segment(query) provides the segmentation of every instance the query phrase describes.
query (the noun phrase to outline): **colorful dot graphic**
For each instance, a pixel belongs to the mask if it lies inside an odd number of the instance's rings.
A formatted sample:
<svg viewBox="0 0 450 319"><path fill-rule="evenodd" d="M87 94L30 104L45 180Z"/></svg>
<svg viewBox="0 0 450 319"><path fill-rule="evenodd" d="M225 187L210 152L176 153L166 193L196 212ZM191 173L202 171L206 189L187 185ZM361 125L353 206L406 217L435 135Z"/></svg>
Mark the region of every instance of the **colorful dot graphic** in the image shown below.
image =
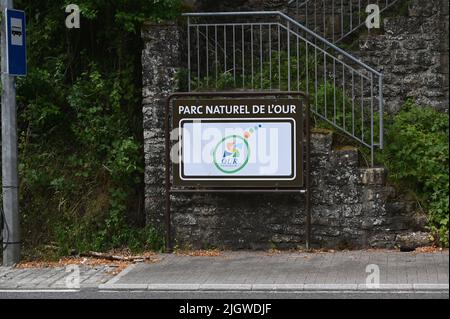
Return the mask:
<svg viewBox="0 0 450 319"><path fill-rule="evenodd" d="M255 132L256 131L263 126L261 125L257 126L253 127L255 128L250 128L244 132L243 136L245 139L249 139Z"/></svg>

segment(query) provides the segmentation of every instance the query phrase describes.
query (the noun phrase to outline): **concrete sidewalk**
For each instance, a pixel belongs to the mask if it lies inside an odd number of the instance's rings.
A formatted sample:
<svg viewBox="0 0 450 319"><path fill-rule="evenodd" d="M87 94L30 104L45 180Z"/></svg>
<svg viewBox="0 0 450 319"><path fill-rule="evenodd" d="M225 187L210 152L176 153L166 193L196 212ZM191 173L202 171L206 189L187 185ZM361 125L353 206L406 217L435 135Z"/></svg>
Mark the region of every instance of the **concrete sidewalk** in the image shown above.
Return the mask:
<svg viewBox="0 0 450 319"><path fill-rule="evenodd" d="M448 294L449 286L449 251L437 253L414 253L354 251L350 252L322 253L317 254L305 253L288 253L270 254L262 252L227 252L218 257L195 257L175 255L160 255L161 262L153 264L139 264L131 266L113 279L98 288L105 290L170 291L378 291L409 292L438 291ZM379 285L372 285L377 280L367 283L368 275L377 276L379 269Z"/></svg>
<svg viewBox="0 0 450 319"><path fill-rule="evenodd" d="M354 251L352 252L320 253L283 253L271 254L264 252L225 252L217 257L194 257L171 254L162 254L155 257L161 261L151 264L138 264L131 266L115 277L111 272L115 269L107 266L80 266L75 274L71 268L50 268L30 269L0 268L0 292L28 290L33 291L91 290L100 291L138 291L170 293L185 292L215 292L219 293L232 292L335 292L406 292L410 293L429 292L441 294L448 296L449 290L449 251L437 253L406 253L382 251ZM379 286L365 284L369 275L375 276L379 273Z"/></svg>
<svg viewBox="0 0 450 319"><path fill-rule="evenodd" d="M108 266L99 266L95 267L87 266L80 266L76 268L71 267L41 268L37 268L23 269L0 267L0 292L6 290L69 290L88 289L93 288L97 289L99 285L105 283L113 277L112 272L114 269Z"/></svg>

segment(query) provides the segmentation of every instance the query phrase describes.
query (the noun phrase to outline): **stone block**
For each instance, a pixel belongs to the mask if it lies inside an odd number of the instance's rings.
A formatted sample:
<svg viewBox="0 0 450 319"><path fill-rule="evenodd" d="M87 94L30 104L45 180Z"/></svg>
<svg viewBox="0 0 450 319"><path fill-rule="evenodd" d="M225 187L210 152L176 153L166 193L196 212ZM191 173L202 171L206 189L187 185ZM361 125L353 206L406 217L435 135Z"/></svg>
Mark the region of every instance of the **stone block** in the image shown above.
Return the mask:
<svg viewBox="0 0 450 319"><path fill-rule="evenodd" d="M361 174L361 180L362 184L367 185L377 185L384 186L386 182L387 170L384 168L366 168L360 170Z"/></svg>
<svg viewBox="0 0 450 319"><path fill-rule="evenodd" d="M432 236L428 233L424 232L415 232L411 233L401 234L397 235L395 240L397 245L398 245L402 248L417 249L415 248L422 247L430 246L433 244L433 240Z"/></svg>
<svg viewBox="0 0 450 319"><path fill-rule="evenodd" d="M313 131L311 135L311 152L314 154L327 154L331 151L331 147L333 140L333 136L331 132L332 131L326 131L324 130L323 132L319 133Z"/></svg>

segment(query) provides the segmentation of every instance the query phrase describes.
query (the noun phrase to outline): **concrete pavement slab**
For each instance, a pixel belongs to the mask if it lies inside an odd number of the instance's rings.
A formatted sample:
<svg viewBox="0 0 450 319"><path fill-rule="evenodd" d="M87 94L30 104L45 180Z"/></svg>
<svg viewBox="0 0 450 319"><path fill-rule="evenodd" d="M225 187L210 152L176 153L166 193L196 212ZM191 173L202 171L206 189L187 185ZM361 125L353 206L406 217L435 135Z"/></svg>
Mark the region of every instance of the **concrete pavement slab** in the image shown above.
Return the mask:
<svg viewBox="0 0 450 319"><path fill-rule="evenodd" d="M355 252L315 253L290 253L270 254L262 252L225 252L219 257L196 257L176 255L160 255L161 262L154 264L140 264L131 267L100 288L112 289L126 285L136 285L141 290L146 283L148 289L154 291L182 291L227 291L353 291L416 291L438 290L448 292L448 274L449 256L448 251L422 254L387 251L357 251ZM368 281L369 275L378 275L379 286L375 286ZM374 267L378 267L378 274L368 271ZM440 274L429 275L430 268Z"/></svg>
<svg viewBox="0 0 450 319"><path fill-rule="evenodd" d="M10 268L8 269L0 267L0 272L4 274L0 278L0 290L20 289L23 290L50 290L54 289L59 290L68 288L67 285L66 280L69 275L79 276L80 288L98 288L98 285L110 279L114 276L108 273L109 268L104 266L94 267L80 266L78 275L67 271L67 269L62 267L50 268L32 268L22 269Z"/></svg>
<svg viewBox="0 0 450 319"><path fill-rule="evenodd" d="M161 291L224 292L228 291L271 292L294 292L349 291L371 292L375 291L440 292L448 294L449 251L434 253L403 253L391 251L345 251L329 253L308 253L286 252L271 254L264 252L224 252L218 257L196 257L173 254L162 254L158 256L160 262L148 264L144 263L132 265L113 278L108 267L80 267L80 278L81 288L115 291ZM23 289L67 289L66 279L69 274L65 268L41 269L0 268L0 290ZM375 281L368 280L371 275L379 276Z"/></svg>

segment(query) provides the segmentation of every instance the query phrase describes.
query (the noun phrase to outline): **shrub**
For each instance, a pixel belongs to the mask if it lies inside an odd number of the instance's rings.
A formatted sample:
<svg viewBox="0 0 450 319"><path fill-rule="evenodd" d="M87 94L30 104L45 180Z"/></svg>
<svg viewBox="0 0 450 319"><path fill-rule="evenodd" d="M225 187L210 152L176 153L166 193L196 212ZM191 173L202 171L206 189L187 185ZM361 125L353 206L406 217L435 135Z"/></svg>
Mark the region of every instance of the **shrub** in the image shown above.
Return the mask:
<svg viewBox="0 0 450 319"><path fill-rule="evenodd" d="M387 121L386 134L386 150L380 154L379 159L389 170L390 178L405 187L414 191L429 213L429 226L431 231L436 234L439 241L442 245L448 246L449 206L449 121L448 114L442 114L429 107L419 107L409 100L399 113Z"/></svg>
<svg viewBox="0 0 450 319"><path fill-rule="evenodd" d="M18 112L20 196L23 236L25 251L33 254L45 246L57 247L62 255L74 249L80 252L93 249L103 250L125 246L135 249L163 247L160 233L143 226L142 196L143 192L142 117L141 105L142 77L141 53L143 45L139 30L144 20L159 21L178 17L181 9L181 0L148 1L144 0L128 1L123 0L111 1L81 0L77 2L81 10L81 29L68 30L64 23L64 7L68 2L64 0L43 1L17 0L16 5L27 12L29 51L28 57L29 75L17 80ZM135 221L137 215L141 220Z"/></svg>

